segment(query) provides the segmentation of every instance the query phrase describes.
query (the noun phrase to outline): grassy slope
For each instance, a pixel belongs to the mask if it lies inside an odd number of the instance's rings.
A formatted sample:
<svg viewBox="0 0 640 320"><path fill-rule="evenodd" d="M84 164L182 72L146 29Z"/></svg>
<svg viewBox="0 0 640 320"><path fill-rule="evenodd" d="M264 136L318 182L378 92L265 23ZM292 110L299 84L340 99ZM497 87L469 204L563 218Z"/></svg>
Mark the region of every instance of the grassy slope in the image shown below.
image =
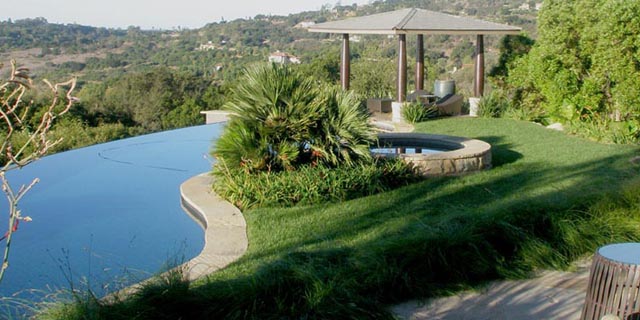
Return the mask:
<svg viewBox="0 0 640 320"><path fill-rule="evenodd" d="M157 293L101 310L106 318L126 318L136 314L142 318L208 317L243 318L387 318L385 305L411 298L441 294L491 279L526 276L527 272L540 267L566 267L570 260L593 251L597 246L607 242L639 238L638 196L633 193L626 200L618 196L623 185L629 183L639 171L627 160L640 152L637 147L597 144L527 123L500 119L446 119L419 124L416 131L474 137L490 142L493 147L494 169L463 177L431 179L387 193L340 203L306 207L257 209L246 212L250 245L247 254L237 262L186 292L183 286L148 291ZM608 200L600 201L603 195L612 195Z"/></svg>

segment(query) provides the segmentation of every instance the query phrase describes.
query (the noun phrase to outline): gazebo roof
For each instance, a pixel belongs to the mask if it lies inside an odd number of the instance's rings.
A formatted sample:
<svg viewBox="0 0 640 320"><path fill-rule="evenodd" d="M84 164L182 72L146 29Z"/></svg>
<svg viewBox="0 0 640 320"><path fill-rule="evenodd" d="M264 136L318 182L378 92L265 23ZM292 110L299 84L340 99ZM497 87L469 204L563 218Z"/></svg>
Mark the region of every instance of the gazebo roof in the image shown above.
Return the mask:
<svg viewBox="0 0 640 320"><path fill-rule="evenodd" d="M331 21L310 26L307 31L314 32L352 34L474 34L520 34L521 28L460 16L456 16L422 9L409 8L388 12L358 17L337 21Z"/></svg>

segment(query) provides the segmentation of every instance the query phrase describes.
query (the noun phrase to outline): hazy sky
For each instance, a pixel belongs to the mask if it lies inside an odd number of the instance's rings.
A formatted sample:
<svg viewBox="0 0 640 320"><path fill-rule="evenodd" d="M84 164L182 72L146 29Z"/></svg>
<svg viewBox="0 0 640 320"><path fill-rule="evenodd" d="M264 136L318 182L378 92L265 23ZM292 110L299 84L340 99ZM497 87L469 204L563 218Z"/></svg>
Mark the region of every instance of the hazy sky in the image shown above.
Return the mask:
<svg viewBox="0 0 640 320"><path fill-rule="evenodd" d="M129 26L139 26L145 29L157 28L170 29L177 27L198 28L203 26L207 23L220 21L223 16L225 20L252 17L261 14L285 15L302 11L317 10L324 4L335 5L338 1L329 2L325 0L175 0L171 1L167 0L2 0L0 7L0 20L42 17L53 23L75 23L102 27L125 28ZM340 2L344 5L356 3L365 5L369 0L350 0Z"/></svg>

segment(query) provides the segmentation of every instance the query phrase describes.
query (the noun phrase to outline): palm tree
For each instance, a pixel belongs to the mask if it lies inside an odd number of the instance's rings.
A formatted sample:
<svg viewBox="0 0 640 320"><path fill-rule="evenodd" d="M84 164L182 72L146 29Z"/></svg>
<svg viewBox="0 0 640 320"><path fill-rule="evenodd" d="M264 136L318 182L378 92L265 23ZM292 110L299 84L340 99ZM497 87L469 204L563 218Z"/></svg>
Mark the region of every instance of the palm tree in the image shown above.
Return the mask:
<svg viewBox="0 0 640 320"><path fill-rule="evenodd" d="M331 165L352 164L358 159L370 159L368 148L374 137L368 122L368 115L361 107L355 94L342 92L335 88L327 89L316 89L312 82L290 67L273 64L260 64L249 68L232 91L232 99L223 107L234 113L224 132L215 145L213 154L231 168L243 168L248 171L261 170L290 170L307 163L326 163Z"/></svg>
<svg viewBox="0 0 640 320"><path fill-rule="evenodd" d="M375 139L375 135L369 122L369 115L365 108L361 105L360 100L353 91L346 92L335 86L324 89L319 96L321 108L323 115L318 124L320 141L314 147L314 151L323 155L326 162L332 165L340 165L338 164L352 165L358 160L370 160L370 146Z"/></svg>

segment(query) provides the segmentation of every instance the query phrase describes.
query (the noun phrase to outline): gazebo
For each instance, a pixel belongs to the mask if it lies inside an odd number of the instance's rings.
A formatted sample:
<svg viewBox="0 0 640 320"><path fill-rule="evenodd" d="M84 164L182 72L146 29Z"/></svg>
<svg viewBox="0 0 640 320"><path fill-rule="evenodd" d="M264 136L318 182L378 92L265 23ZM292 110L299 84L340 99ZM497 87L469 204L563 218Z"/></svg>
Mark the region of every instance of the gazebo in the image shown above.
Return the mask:
<svg viewBox="0 0 640 320"><path fill-rule="evenodd" d="M406 35L411 34L417 35L416 69L416 90L424 89L424 49L423 34L477 35L476 48L474 92L475 97L482 97L484 89L484 51L483 36L495 34L517 34L521 32L521 28L460 16L456 16L422 9L408 8L389 12L322 23L314 25L307 29L311 32L333 33L342 34L341 69L341 84L344 90L349 90L350 63L349 34L370 34L397 35L399 44L397 78L397 102L402 102L406 99L407 83L407 68Z"/></svg>

